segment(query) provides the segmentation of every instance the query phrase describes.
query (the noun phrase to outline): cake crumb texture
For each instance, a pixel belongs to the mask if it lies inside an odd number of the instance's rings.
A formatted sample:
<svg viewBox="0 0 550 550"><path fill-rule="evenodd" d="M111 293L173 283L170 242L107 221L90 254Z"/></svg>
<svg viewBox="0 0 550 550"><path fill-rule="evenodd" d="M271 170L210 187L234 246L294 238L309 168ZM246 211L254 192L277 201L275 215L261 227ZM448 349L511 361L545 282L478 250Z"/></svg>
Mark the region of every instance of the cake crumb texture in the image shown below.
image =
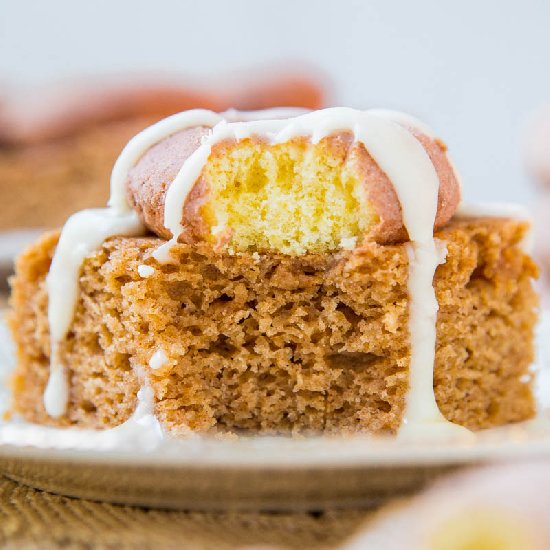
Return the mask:
<svg viewBox="0 0 550 550"><path fill-rule="evenodd" d="M45 279L57 241L57 233L48 233L18 259L9 321L17 344L18 364L13 381L12 409L31 422L99 428L113 427L125 421L135 409L139 370L147 376L155 393L157 415L164 427L176 434L187 427L200 432L312 433L395 432L402 421L408 387L409 348L407 279L408 273L407 244L381 245L371 242L354 251L294 256L275 253L216 253L210 247L179 244L173 249L173 264L157 264L149 255L164 241L155 237L109 239L83 262L80 281L80 298L72 328L60 352L69 369L70 393L67 415L56 420L47 416L41 401L49 370L49 343ZM524 222L507 219L454 220L435 236L448 245L447 262L437 269L435 284L439 305L434 389L442 413L450 420L475 430L528 419L535 413L530 367L534 354L533 334L538 299L531 285L538 269L519 246L529 226ZM143 279L138 272L138 265L155 266L155 273ZM150 358L161 349L164 359L149 367Z"/></svg>
<svg viewBox="0 0 550 550"><path fill-rule="evenodd" d="M301 255L307 251L321 253L337 250L344 239L357 239L380 221L376 212L366 199L363 181L350 152L353 138L350 134L323 139L314 145L301 137L284 143L269 145L257 140L246 139L239 142L218 144L202 172L202 177L210 191L209 201L202 207L203 217L209 227L231 227L230 246L236 250L277 250L286 254Z"/></svg>

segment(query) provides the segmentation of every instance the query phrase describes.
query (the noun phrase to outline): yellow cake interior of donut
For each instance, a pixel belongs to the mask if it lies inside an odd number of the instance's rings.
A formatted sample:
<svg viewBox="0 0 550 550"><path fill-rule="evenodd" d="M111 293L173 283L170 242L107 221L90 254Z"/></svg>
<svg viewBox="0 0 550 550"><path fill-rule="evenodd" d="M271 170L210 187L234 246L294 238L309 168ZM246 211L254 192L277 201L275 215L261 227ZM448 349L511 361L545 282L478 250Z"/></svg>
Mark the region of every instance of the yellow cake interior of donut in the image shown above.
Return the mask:
<svg viewBox="0 0 550 550"><path fill-rule="evenodd" d="M215 147L202 173L209 190L209 199L202 209L202 216L211 228L213 237L229 227L231 234L230 247L238 251L253 250L275 250L292 255L314 252L321 253L354 246L361 235L379 220L376 213L369 208L364 196L363 185L348 156L349 146L328 137L315 145L303 138L279 144L268 144L256 139L244 139L237 142L223 143Z"/></svg>

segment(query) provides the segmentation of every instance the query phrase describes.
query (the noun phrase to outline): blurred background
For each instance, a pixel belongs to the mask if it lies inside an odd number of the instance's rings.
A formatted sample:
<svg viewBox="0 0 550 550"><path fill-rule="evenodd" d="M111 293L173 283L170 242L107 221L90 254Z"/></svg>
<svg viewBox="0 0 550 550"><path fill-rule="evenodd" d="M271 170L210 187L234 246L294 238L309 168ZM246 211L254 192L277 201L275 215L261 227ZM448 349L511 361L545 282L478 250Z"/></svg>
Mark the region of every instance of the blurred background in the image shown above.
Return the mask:
<svg viewBox="0 0 550 550"><path fill-rule="evenodd" d="M358 108L381 107L407 111L425 121L444 139L463 179L465 198L470 201L516 201L538 208L539 228L544 228L550 201L550 157L550 2L543 0L441 2L437 0L395 1L325 0L231 1L121 0L69 1L0 0L0 232L0 267L32 236L21 232L25 227L41 228L59 225L75 210L105 204L111 167L126 141L140 129L173 112L193 107L254 109L289 104L312 108L341 104ZM550 266L550 245L539 257Z"/></svg>
<svg viewBox="0 0 550 550"><path fill-rule="evenodd" d="M339 104L359 108L380 107L407 111L429 124L447 144L464 182L464 196L470 201L517 201L533 208L537 222L538 258L547 274L550 290L550 83L550 0L463 0L455 3L438 0L391 1L383 0L97 0L85 2L70 0L0 0L0 307L4 304L1 292L17 251L45 227L59 225L75 209L105 204L111 166L128 139L145 126L176 111L194 107L255 109L279 105L296 105L313 108ZM480 504L496 515L503 501L521 510L516 517L529 516L543 532L549 531L547 492L533 489L548 488L549 468L520 470L490 474L481 482L477 475L434 490L423 505L404 508L404 529L395 529L395 516L389 516L388 528L399 537L410 538L409 525L429 528L434 510L458 510L459 526L450 532L454 543L437 548L458 548L459 533L479 530L484 541L491 535L509 537L505 545L490 548L528 548L511 534L515 524L506 516L486 516L471 512Z"/></svg>
<svg viewBox="0 0 550 550"><path fill-rule="evenodd" d="M0 0L0 84L5 91L30 88L39 94L41 86L79 77L152 74L192 80L225 78L232 84L244 70L254 69L261 73L292 64L304 63L326 77L328 103L363 108L378 106L407 110L425 120L443 136L462 174L467 194L471 199L531 201L533 195L522 162L522 138L527 119L536 108L550 100L550 2L543 0L442 2L435 0L404 2L345 0L284 0L259 2L251 0L154 1L132 0L77 2L66 0Z"/></svg>

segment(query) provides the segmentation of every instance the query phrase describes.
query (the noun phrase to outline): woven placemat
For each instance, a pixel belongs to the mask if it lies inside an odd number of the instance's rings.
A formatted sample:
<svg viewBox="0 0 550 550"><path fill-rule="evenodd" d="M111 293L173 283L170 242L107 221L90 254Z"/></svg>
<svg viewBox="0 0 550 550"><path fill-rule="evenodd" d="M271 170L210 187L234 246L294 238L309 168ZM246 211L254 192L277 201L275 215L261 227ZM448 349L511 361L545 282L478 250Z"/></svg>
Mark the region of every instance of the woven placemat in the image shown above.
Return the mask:
<svg viewBox="0 0 550 550"><path fill-rule="evenodd" d="M328 511L316 513L261 513L225 512L207 513L155 510L122 506L70 498L39 491L7 479L0 474L0 548L5 549L135 549L178 549L193 550L214 549L218 550L264 548L312 550L335 548L350 536L370 513L364 510ZM6 296L0 292L0 310L7 305Z"/></svg>
<svg viewBox="0 0 550 550"><path fill-rule="evenodd" d="M154 549L244 549L249 548L304 549L322 549L335 548L348 538L371 513L364 510L328 511L316 513L259 513L226 512L208 513L154 510L121 506L69 498L32 489L0 476L0 548L43 549L58 548L81 549L123 549L127 548Z"/></svg>

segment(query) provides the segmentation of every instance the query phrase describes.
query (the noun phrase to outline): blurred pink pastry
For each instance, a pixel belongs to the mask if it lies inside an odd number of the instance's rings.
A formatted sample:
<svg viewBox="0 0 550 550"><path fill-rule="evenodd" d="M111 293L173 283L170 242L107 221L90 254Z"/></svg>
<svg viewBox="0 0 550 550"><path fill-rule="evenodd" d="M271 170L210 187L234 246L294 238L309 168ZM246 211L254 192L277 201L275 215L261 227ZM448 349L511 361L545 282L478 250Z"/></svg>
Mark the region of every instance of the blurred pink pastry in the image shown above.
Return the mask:
<svg viewBox="0 0 550 550"><path fill-rule="evenodd" d="M539 109L531 116L526 133L525 154L526 165L529 172L537 183L550 190L550 104Z"/></svg>
<svg viewBox="0 0 550 550"><path fill-rule="evenodd" d="M185 109L201 108L223 111L231 108L251 110L287 105L317 110L327 102L325 81L318 75L302 68L284 71L274 70L234 75L229 79L208 82L201 85L162 77L149 78L137 77L114 81L102 79L31 90L3 97L0 102L0 196L4 199L0 205L0 231L28 227L54 227L63 223L73 210L103 205L107 199L108 181L113 164L126 142L139 131L162 118Z"/></svg>
<svg viewBox="0 0 550 550"><path fill-rule="evenodd" d="M542 550L550 547L550 463L525 463L517 465L496 466L456 475L440 483L421 495L384 510L343 547L347 550L381 549L388 550L532 550Z"/></svg>
<svg viewBox="0 0 550 550"><path fill-rule="evenodd" d="M550 227L548 223L550 212L550 103L534 112L527 127L525 143L525 161L527 169L532 178L537 185L537 196L533 210L534 220L535 248L535 256L541 266L541 278L543 289L543 303L550 303Z"/></svg>

